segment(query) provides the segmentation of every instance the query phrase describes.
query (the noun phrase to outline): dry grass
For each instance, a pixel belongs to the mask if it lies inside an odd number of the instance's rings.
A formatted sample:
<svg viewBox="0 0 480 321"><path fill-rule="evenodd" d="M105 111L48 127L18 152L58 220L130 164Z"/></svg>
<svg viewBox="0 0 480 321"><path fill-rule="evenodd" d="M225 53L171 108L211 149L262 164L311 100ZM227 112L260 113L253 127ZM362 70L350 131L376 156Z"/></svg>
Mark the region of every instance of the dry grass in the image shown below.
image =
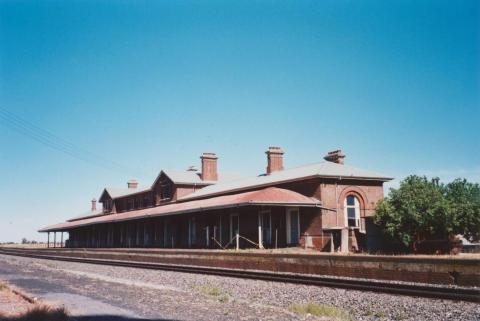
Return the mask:
<svg viewBox="0 0 480 321"><path fill-rule="evenodd" d="M68 314L64 308L52 308L48 306L43 305L39 306L36 306L30 309L26 312L17 316L8 316L8 317L0 315L0 320L3 321L66 321L70 320Z"/></svg>
<svg viewBox="0 0 480 321"><path fill-rule="evenodd" d="M299 314L308 314L319 317L328 317L338 321L352 321L353 319L351 315L347 311L332 306L324 305L320 305L313 303L306 304L295 304L290 306L289 309L292 312Z"/></svg>
<svg viewBox="0 0 480 321"><path fill-rule="evenodd" d="M14 243L12 244L0 244L0 248L9 248L16 249L14 248L24 249L28 249L47 248L47 244L45 243L27 244L22 244Z"/></svg>
<svg viewBox="0 0 480 321"><path fill-rule="evenodd" d="M220 289L216 287L202 286L201 286L197 288L198 291L205 295L217 298L219 302L223 303L227 303L229 300L229 295Z"/></svg>
<svg viewBox="0 0 480 321"><path fill-rule="evenodd" d="M26 297L11 289L10 289L8 285L0 282L0 291L2 294L0 299L3 305L0 305L0 321L65 321L70 320L67 311L63 308L54 308L50 306L29 301Z"/></svg>

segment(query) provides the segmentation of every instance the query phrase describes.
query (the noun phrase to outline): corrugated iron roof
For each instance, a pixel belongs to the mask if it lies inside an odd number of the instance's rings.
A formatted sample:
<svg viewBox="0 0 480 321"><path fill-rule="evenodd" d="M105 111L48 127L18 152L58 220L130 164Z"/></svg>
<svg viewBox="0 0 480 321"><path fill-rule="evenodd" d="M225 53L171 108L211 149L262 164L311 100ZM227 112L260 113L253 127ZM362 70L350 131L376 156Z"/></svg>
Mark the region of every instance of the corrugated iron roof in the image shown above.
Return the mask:
<svg viewBox="0 0 480 321"><path fill-rule="evenodd" d="M199 172L193 171L180 171L168 169L166 170L162 170L155 180L152 187L157 183L158 179L162 172L175 184L189 184L208 185L215 184L219 182L224 182L232 180L242 178L239 175L231 173L218 173L218 181L205 181L201 179Z"/></svg>
<svg viewBox="0 0 480 321"><path fill-rule="evenodd" d="M104 188L99 198L99 202L102 202L103 197L105 193L109 193L107 194L113 199L124 197L129 195L133 195L149 191L151 190L151 188L147 186L148 187L143 186L145 187L129 188L116 188L108 187Z"/></svg>
<svg viewBox="0 0 480 321"><path fill-rule="evenodd" d="M215 184L219 182L226 182L237 179L242 178L239 175L231 173L218 173L219 177L218 181L203 181L197 172L189 171L162 170L155 180L151 187L147 186L140 187L134 188L124 188L106 187L102 192L99 198L100 202L103 198L103 196L106 192L113 199L124 197L141 193L151 191L153 187L156 183L160 176L162 172L171 179L174 184L203 185L210 185Z"/></svg>
<svg viewBox="0 0 480 321"><path fill-rule="evenodd" d="M234 180L226 182L222 182L202 188L196 192L187 195L179 199L179 201L190 200L231 192L266 186L313 177L340 177L344 179L351 178L357 178L382 181L388 181L394 179L385 175L366 170L361 169L347 165L342 165L335 163L326 161L324 162L279 171L266 175Z"/></svg>
<svg viewBox="0 0 480 321"><path fill-rule="evenodd" d="M63 231L78 227L104 223L126 221L136 219L179 214L197 212L214 209L238 207L252 205L263 205L304 206L309 206L311 207L320 206L320 201L289 190L273 187L260 190L210 198L201 200L171 204L144 209L114 214L98 216L75 221L61 223L40 229L39 232L44 232Z"/></svg>
<svg viewBox="0 0 480 321"><path fill-rule="evenodd" d="M167 169L169 170L162 170L163 173L171 179L173 183L178 184L204 184L206 183L201 180L199 173L194 171L181 171L173 170Z"/></svg>
<svg viewBox="0 0 480 321"><path fill-rule="evenodd" d="M84 213L67 220L68 221L73 221L96 216L102 215L104 214L103 210L99 209L101 210L89 211Z"/></svg>

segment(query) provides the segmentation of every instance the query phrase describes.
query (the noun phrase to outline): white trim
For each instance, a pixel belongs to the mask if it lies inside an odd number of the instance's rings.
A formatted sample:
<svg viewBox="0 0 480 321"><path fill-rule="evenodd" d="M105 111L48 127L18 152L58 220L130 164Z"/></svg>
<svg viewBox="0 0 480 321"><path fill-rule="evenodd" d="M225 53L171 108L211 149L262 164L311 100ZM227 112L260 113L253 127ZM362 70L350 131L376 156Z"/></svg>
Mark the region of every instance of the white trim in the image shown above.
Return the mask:
<svg viewBox="0 0 480 321"><path fill-rule="evenodd" d="M360 228L360 204L357 196L350 194L345 197L344 202L344 211L345 227L358 228ZM355 210L355 226L349 226L348 209L349 208L354 208ZM354 205L347 205L347 198L350 197L350 196L354 198Z"/></svg>

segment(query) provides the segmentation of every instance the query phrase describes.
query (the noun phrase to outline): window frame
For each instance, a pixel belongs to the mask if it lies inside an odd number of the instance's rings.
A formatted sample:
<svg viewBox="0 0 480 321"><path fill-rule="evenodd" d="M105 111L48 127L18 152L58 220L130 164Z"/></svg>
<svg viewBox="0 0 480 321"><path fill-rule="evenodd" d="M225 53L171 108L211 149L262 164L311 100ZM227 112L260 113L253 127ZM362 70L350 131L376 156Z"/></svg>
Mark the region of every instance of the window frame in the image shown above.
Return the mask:
<svg viewBox="0 0 480 321"><path fill-rule="evenodd" d="M344 210L345 226L349 228L358 229L360 228L361 208L361 204L359 198L354 194L347 194L344 200ZM355 218L349 218L348 211L348 209L354 209L355 211ZM354 198L354 205L348 205L347 200L350 196ZM354 220L356 225L350 226L350 220Z"/></svg>
<svg viewBox="0 0 480 321"><path fill-rule="evenodd" d="M163 202L171 200L173 197L173 184L169 182L165 181L166 182L161 182L160 189L160 201Z"/></svg>

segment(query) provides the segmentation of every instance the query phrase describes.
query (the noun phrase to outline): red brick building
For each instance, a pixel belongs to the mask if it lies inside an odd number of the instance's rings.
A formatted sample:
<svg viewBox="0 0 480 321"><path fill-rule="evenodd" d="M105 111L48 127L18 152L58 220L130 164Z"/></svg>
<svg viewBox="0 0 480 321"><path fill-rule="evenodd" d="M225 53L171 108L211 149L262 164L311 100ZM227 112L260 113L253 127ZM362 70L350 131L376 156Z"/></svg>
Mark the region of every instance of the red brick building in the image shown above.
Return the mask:
<svg viewBox="0 0 480 321"><path fill-rule="evenodd" d="M141 188L135 180L129 181L126 189L105 188L99 198L102 208L98 209L94 198L90 212L62 223L44 228L39 232L69 232L69 238L66 243L68 247L143 247L194 248L263 247L267 248L299 246L327 251L361 251L374 249L377 232L372 222L375 206L383 197L383 183L393 178L343 164L345 156L340 150L327 153L323 162L290 169L283 169L283 151L277 147L270 147L267 151L267 166L265 174L246 178L230 177L217 172L217 155L205 152L201 157L201 173L194 168L183 171L162 170L151 185Z"/></svg>

